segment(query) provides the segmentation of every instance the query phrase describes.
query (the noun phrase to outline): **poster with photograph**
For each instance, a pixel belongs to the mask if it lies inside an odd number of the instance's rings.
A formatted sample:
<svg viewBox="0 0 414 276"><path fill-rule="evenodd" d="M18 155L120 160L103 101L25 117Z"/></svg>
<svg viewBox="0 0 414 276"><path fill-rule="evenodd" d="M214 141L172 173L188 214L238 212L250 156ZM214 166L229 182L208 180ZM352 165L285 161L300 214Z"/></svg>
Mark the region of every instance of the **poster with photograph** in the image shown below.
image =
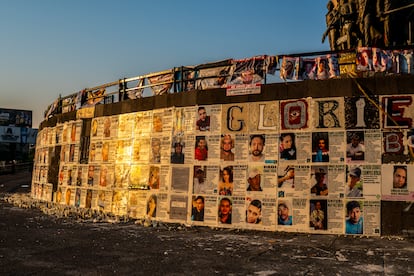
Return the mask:
<svg viewBox="0 0 414 276"><path fill-rule="evenodd" d="M253 196L255 197L246 197L245 207L246 213L246 226L247 228L256 229L262 229L264 224L263 219L263 197L257 196ZM269 225L269 222L266 222L267 225Z"/></svg>
<svg viewBox="0 0 414 276"><path fill-rule="evenodd" d="M407 159L409 164L414 164L414 128L413 128L408 131L407 132L406 139L407 137L407 153L408 157Z"/></svg>
<svg viewBox="0 0 414 276"><path fill-rule="evenodd" d="M129 188L132 189L149 189L148 185L149 167L148 165L136 165L134 164L130 166L129 183Z"/></svg>
<svg viewBox="0 0 414 276"><path fill-rule="evenodd" d="M161 135L163 130L163 110L157 109L158 110L153 110L152 119L152 127L151 131L153 135Z"/></svg>
<svg viewBox="0 0 414 276"><path fill-rule="evenodd" d="M127 215L128 211L127 212L128 204L128 191L126 190L115 190L113 191L112 204L112 213L116 215L121 216Z"/></svg>
<svg viewBox="0 0 414 276"><path fill-rule="evenodd" d="M118 138L131 138L133 135L132 131L134 128L135 121L135 117L136 117L134 113L124 113L126 114L121 114L119 115L118 128Z"/></svg>
<svg viewBox="0 0 414 276"><path fill-rule="evenodd" d="M247 169L246 186L246 191L249 192L263 192L263 188L265 180L264 177L264 166L262 165L249 165Z"/></svg>
<svg viewBox="0 0 414 276"><path fill-rule="evenodd" d="M185 162L185 154L184 149L186 145L186 142L184 137L180 135L178 135L172 137L171 149L170 154L170 163L173 164L184 164Z"/></svg>
<svg viewBox="0 0 414 276"><path fill-rule="evenodd" d="M150 165L149 168L148 185L147 185L150 190L156 190L160 189L161 183L161 170L159 165Z"/></svg>
<svg viewBox="0 0 414 276"><path fill-rule="evenodd" d="M91 140L96 139L102 139L103 135L103 117L94 117L96 118L92 118L91 127L91 132L90 134ZM64 135L62 135L62 143L65 143L65 139ZM65 128L63 125L63 130L65 130ZM62 133L65 134L65 131Z"/></svg>
<svg viewBox="0 0 414 276"><path fill-rule="evenodd" d="M194 105L189 107L175 107L173 111L173 133L174 135L179 137L185 134L186 133L191 133L194 131L195 127L194 119L195 119L194 115L196 107L195 109ZM199 112L197 112L198 116L198 120L201 118ZM204 113L203 115L202 113L203 117L204 119ZM207 115L206 113L206 117L207 119Z"/></svg>
<svg viewBox="0 0 414 276"><path fill-rule="evenodd" d="M220 169L219 174L218 189L218 193L219 195L223 195L232 196L234 193L234 175L233 166L225 166Z"/></svg>
<svg viewBox="0 0 414 276"><path fill-rule="evenodd" d="M363 163L365 160L365 151L366 153L365 146L366 148L365 141L365 135L364 131L347 131L346 136L347 141L346 142L346 157L347 163L355 162L358 163Z"/></svg>
<svg viewBox="0 0 414 276"><path fill-rule="evenodd" d="M145 136L141 137L135 137L132 142L132 154L131 158L132 162L144 163L148 163L149 162L150 154L150 148L151 150L151 154L153 153L152 150L150 141L152 140L148 137Z"/></svg>
<svg viewBox="0 0 414 276"><path fill-rule="evenodd" d="M293 210L292 199L290 198L279 198L277 202L277 228L284 231L290 231L286 229L291 229L294 224L293 221Z"/></svg>
<svg viewBox="0 0 414 276"><path fill-rule="evenodd" d="M219 197L218 204L216 208L217 212L218 224L222 227L231 227L233 221L232 216L233 218L233 198L229 196L221 196L223 197ZM244 203L243 205L244 200L241 200L241 202L239 202L239 209L244 207ZM239 223L241 219L241 214L239 214ZM240 198L243 199L243 197Z"/></svg>
<svg viewBox="0 0 414 276"><path fill-rule="evenodd" d="M414 197L414 181L412 181L414 178L414 166L405 164L386 164L382 166L382 200L399 201L412 201Z"/></svg>
<svg viewBox="0 0 414 276"><path fill-rule="evenodd" d="M132 140L130 139L119 139L121 140L116 140L116 163L121 163L128 162L131 160Z"/></svg>
<svg viewBox="0 0 414 276"><path fill-rule="evenodd" d="M81 133L82 129L82 120L73 121L73 122L71 126L70 141L72 143L74 143L79 144L80 142ZM56 134L52 132L51 135L52 136L51 141L56 140L55 137ZM51 144L54 143L53 141Z"/></svg>
<svg viewBox="0 0 414 276"><path fill-rule="evenodd" d="M93 203L96 202L96 206L92 206L92 208L105 212L110 212L112 211L112 207L113 191L111 190L98 190L97 193L97 200L95 201L93 201Z"/></svg>
<svg viewBox="0 0 414 276"><path fill-rule="evenodd" d="M102 148L101 153L102 163L112 163L115 161L116 153L116 142L111 140L104 140L102 143Z"/></svg>
<svg viewBox="0 0 414 276"><path fill-rule="evenodd" d="M301 57L300 62L299 79L304 80L312 80L316 79L316 62L315 58L302 58Z"/></svg>
<svg viewBox="0 0 414 276"><path fill-rule="evenodd" d="M126 163L118 163L114 165L114 188L124 189L129 187L129 180L130 168L130 164Z"/></svg>
<svg viewBox="0 0 414 276"><path fill-rule="evenodd" d="M134 189L128 191L128 215L133 218L143 218L147 213L147 196L149 192L148 190L140 190Z"/></svg>
<svg viewBox="0 0 414 276"><path fill-rule="evenodd" d="M347 177L345 191L345 196L348 198L360 198L364 196L364 176L363 171L365 174L365 169L364 171L362 166L355 165L357 166L347 166Z"/></svg>
<svg viewBox="0 0 414 276"><path fill-rule="evenodd" d="M350 200L345 202L345 234L348 234L353 235L360 234L358 235L364 234L364 202L360 200Z"/></svg>
<svg viewBox="0 0 414 276"><path fill-rule="evenodd" d="M78 163L79 161L79 146L75 144L70 144L69 147L69 151L68 162L71 163Z"/></svg>
<svg viewBox="0 0 414 276"><path fill-rule="evenodd" d="M311 179L312 185L310 190L311 194L311 196L315 197L318 196L328 196L329 194L329 181L328 166L312 166L311 169L312 170Z"/></svg>
<svg viewBox="0 0 414 276"><path fill-rule="evenodd" d="M62 143L65 144L69 143L70 142L69 135L69 122L65 122L63 125L63 128L62 133L63 131L62 138ZM48 145L46 144L49 140L48 139L48 132L45 132L44 135L43 139L44 145Z"/></svg>
<svg viewBox="0 0 414 276"><path fill-rule="evenodd" d="M92 200L94 191L91 189L82 189L81 196L81 202L80 207L83 208L92 208Z"/></svg>
<svg viewBox="0 0 414 276"><path fill-rule="evenodd" d="M197 161L208 161L209 155L209 136L201 135L197 136L195 136L194 156L194 160Z"/></svg>
<svg viewBox="0 0 414 276"><path fill-rule="evenodd" d="M215 194L214 196L210 195L205 196L203 195L192 195L191 214L191 220L192 224L196 225L200 225L217 226L218 222L217 216L218 216L217 208L218 204L218 198ZM204 201L204 206L203 204Z"/></svg>
<svg viewBox="0 0 414 276"><path fill-rule="evenodd" d="M199 195L194 195L192 196L191 205L191 220L193 224L201 224L204 222L205 206L205 196Z"/></svg>
<svg viewBox="0 0 414 276"><path fill-rule="evenodd" d="M327 205L328 200L324 199L312 199L310 200L309 217L309 223L310 231L318 231L322 230L326 231L327 229L329 219L328 214L328 203Z"/></svg>
<svg viewBox="0 0 414 276"><path fill-rule="evenodd" d="M249 138L249 149L248 162L256 162L263 163L267 161L266 156L266 152L267 148L266 143L266 135L264 134L251 134ZM267 158L271 160L276 157L277 158L274 154L272 158L270 154ZM269 145L269 149L271 146L273 145Z"/></svg>
<svg viewBox="0 0 414 276"><path fill-rule="evenodd" d="M102 164L100 167L99 184L98 188L110 189L112 188L114 181L114 166L110 164Z"/></svg>
<svg viewBox="0 0 414 276"><path fill-rule="evenodd" d="M297 159L296 137L296 134L292 132L287 132L289 133L281 133L279 136L279 153L278 151L279 157L279 163L289 162L290 163L295 162Z"/></svg>
<svg viewBox="0 0 414 276"><path fill-rule="evenodd" d="M173 108L166 108L164 109L159 109L153 110L152 125L152 134L155 135L161 135L164 133L171 133L173 129Z"/></svg>
<svg viewBox="0 0 414 276"><path fill-rule="evenodd" d="M115 118L118 116L105 116L107 117L103 117L103 138L105 139L109 139L112 137L116 137L115 133L114 133L117 128L117 125L113 122L113 118Z"/></svg>
<svg viewBox="0 0 414 276"><path fill-rule="evenodd" d="M309 180L311 176L311 167L307 165L278 165L278 172L277 187L278 197L287 197L285 198L294 197L301 197L310 195L310 184Z"/></svg>
<svg viewBox="0 0 414 276"><path fill-rule="evenodd" d="M152 137L150 141L151 148L150 155L150 163L161 163L161 147L162 149L161 141L162 137Z"/></svg>
<svg viewBox="0 0 414 276"><path fill-rule="evenodd" d="M235 160L235 142L234 135L230 134L222 134L220 138L220 161L223 162L231 162Z"/></svg>
<svg viewBox="0 0 414 276"><path fill-rule="evenodd" d="M221 117L222 117L221 110L221 105L200 105L196 107L196 111L194 116L195 120L195 129L197 133L201 133L198 135L206 135L210 133L214 133L219 134L221 129L221 122L222 124Z"/></svg>
<svg viewBox="0 0 414 276"><path fill-rule="evenodd" d="M329 133L327 132L313 132L312 135L312 162L316 162L319 163L321 162L326 163L330 162L330 153L329 148L330 144L329 137Z"/></svg>
<svg viewBox="0 0 414 276"><path fill-rule="evenodd" d="M157 208L160 209L160 202L158 201L158 197L156 193L149 193L147 197L147 206L145 214L148 217L152 219L157 217Z"/></svg>
<svg viewBox="0 0 414 276"><path fill-rule="evenodd" d="M134 132L134 137L139 137L143 135L145 136L145 134L148 135L151 133L152 127L151 129L152 123L152 110L148 110L150 111L145 111L133 113L135 117L134 123L135 121L134 129L133 134Z"/></svg>

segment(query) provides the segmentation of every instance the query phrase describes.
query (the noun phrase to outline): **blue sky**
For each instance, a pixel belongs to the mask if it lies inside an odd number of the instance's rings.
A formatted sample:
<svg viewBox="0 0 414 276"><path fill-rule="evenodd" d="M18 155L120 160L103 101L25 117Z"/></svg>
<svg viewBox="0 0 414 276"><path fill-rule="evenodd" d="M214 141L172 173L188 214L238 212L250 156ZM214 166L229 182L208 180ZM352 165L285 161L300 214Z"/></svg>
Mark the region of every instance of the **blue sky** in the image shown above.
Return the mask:
<svg viewBox="0 0 414 276"><path fill-rule="evenodd" d="M196 1L192 0L174 1L167 0L139 1L122 0L118 1L96 0L0 0L0 32L2 36L0 47L0 107L33 110L33 126L37 127L43 119L43 111L60 95L67 95L83 89L114 81L120 78L127 78L168 69L184 65L196 65L231 58L246 58L263 54L272 55L329 50L327 42L321 44L321 37L326 28L325 19L327 0L315 0L283 1L279 0L249 1Z"/></svg>

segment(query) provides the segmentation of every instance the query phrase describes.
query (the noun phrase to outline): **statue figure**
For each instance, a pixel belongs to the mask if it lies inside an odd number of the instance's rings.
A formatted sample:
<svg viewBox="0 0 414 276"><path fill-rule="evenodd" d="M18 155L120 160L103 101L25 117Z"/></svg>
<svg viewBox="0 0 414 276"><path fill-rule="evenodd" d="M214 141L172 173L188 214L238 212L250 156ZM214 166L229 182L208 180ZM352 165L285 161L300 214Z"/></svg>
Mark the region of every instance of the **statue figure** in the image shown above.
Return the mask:
<svg viewBox="0 0 414 276"><path fill-rule="evenodd" d="M382 38L382 34L376 29L375 25L375 21L376 17L374 16L376 12L376 5L375 0L358 0L358 18L357 22L359 25L360 32L362 33L363 37L362 45L358 46L378 46L378 41Z"/></svg>
<svg viewBox="0 0 414 276"><path fill-rule="evenodd" d="M392 14L388 13L394 8L394 1L392 0L377 0L376 11L376 15L382 23L383 25L383 38L384 46L388 47L389 46L390 46L393 39L391 36L390 29L391 25Z"/></svg>
<svg viewBox="0 0 414 276"><path fill-rule="evenodd" d="M356 41L358 36L356 31L355 24L357 17L355 0L340 0L339 9L340 16L341 36L337 42L338 45L342 45L340 49L346 50L356 47Z"/></svg>
<svg viewBox="0 0 414 276"><path fill-rule="evenodd" d="M336 43L339 33L339 21L340 19L338 11L335 7L332 1L329 1L327 5L328 12L326 15L326 22L327 28L322 37L322 43L324 43L326 37L328 36L331 51L332 50L338 50L338 47Z"/></svg>
<svg viewBox="0 0 414 276"><path fill-rule="evenodd" d="M327 28L322 37L322 44L328 36L331 50L346 50L358 47L380 47L402 46L411 45L413 38L412 26L414 23L414 0L329 0L327 4L326 24Z"/></svg>

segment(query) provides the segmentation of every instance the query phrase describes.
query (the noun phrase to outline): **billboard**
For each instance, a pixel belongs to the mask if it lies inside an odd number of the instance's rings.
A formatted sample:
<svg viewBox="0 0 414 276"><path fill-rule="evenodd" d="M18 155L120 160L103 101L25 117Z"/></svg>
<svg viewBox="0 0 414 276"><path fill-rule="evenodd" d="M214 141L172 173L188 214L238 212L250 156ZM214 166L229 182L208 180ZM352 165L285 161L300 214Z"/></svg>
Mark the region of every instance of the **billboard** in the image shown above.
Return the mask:
<svg viewBox="0 0 414 276"><path fill-rule="evenodd" d="M8 109L4 108L0 108L0 126L10 126L23 127L27 127L31 128L32 126L32 111L28 110Z"/></svg>

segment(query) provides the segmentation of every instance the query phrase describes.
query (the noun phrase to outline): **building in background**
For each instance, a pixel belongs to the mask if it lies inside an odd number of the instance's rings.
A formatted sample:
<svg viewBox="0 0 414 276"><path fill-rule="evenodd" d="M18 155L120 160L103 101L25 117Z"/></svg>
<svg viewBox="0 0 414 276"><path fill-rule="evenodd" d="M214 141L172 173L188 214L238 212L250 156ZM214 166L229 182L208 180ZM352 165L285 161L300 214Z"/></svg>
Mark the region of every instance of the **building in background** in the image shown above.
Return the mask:
<svg viewBox="0 0 414 276"><path fill-rule="evenodd" d="M18 163L32 163L34 155L36 140L38 129L32 129L32 111L28 110L24 110L0 108L0 171L10 171L10 165Z"/></svg>

